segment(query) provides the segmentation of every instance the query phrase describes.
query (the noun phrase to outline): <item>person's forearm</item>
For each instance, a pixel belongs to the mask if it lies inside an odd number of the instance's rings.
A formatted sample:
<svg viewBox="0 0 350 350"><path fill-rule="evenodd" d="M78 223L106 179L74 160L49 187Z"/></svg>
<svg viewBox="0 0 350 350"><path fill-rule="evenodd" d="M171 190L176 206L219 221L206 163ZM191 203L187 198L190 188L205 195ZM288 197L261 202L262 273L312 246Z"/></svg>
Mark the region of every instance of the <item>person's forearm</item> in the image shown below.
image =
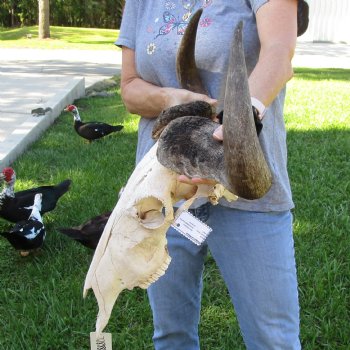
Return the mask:
<svg viewBox="0 0 350 350"><path fill-rule="evenodd" d="M293 57L296 44L297 32L297 1L289 1L271 0L259 8L256 15L258 32L261 46L258 62L249 79L249 85L251 96L257 98L266 106L270 104L287 82L293 75L291 61Z"/></svg>
<svg viewBox="0 0 350 350"><path fill-rule="evenodd" d="M162 88L149 83L139 78L135 78L122 86L122 97L125 105L129 112L140 115L144 117L152 118L157 117L162 110L168 105L169 101L168 93L166 88Z"/></svg>
<svg viewBox="0 0 350 350"><path fill-rule="evenodd" d="M166 87L159 87L145 81L138 77L134 77L128 81L124 80L122 84L122 97L127 110L132 113L140 115L147 118L154 118L158 116L162 110L173 106L198 100L205 101L214 106L217 101L205 95L192 92L188 90Z"/></svg>
<svg viewBox="0 0 350 350"><path fill-rule="evenodd" d="M154 118L158 116L162 110L173 106L198 100L205 101L214 106L217 101L205 95L192 92L188 90L168 87L160 87L141 79L136 70L135 59L135 51L123 46L123 60L121 78L121 93L124 104L129 112L148 118Z"/></svg>
<svg viewBox="0 0 350 350"><path fill-rule="evenodd" d="M283 87L284 87L288 80L292 78L293 72L291 61L293 54L285 45L276 45L275 46L261 51L258 63L249 78L249 85L251 96L252 96L258 99L267 107L272 102Z"/></svg>

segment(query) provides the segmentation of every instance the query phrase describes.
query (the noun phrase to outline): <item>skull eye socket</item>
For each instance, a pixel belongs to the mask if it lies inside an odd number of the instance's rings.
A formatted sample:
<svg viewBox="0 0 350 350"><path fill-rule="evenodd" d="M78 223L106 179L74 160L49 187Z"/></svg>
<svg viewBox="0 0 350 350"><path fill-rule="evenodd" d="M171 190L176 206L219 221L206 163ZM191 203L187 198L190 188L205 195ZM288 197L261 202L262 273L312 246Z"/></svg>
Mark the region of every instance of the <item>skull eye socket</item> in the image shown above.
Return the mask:
<svg viewBox="0 0 350 350"><path fill-rule="evenodd" d="M143 199L142 199L135 205L137 213L139 219L141 224L145 227L149 229L155 229L163 225L164 221L164 215L162 211L163 207L163 203L158 199L154 197L148 197Z"/></svg>

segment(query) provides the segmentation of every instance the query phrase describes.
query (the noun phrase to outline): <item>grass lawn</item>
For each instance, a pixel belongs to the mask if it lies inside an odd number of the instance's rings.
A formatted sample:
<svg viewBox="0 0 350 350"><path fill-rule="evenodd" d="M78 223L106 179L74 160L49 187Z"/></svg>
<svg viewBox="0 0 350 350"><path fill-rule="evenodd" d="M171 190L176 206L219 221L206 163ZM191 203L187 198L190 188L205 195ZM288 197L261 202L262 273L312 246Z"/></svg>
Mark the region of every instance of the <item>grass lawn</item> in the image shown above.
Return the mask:
<svg viewBox="0 0 350 350"><path fill-rule="evenodd" d="M11 28L0 28L0 48L30 48L53 49L78 49L101 50L115 49L114 43L119 34L119 30L88 28L65 27L51 26L50 29L51 38L42 40L38 39L38 26L30 26L13 29Z"/></svg>
<svg viewBox="0 0 350 350"><path fill-rule="evenodd" d="M66 178L73 179L72 188L59 202L55 210L45 215L44 220L48 234L43 249L36 254L23 259L11 248L6 240L0 239L0 327L0 348L8 350L28 349L32 350L89 349L89 332L93 331L97 312L97 303L91 291L86 299L82 299L82 288L93 252L60 234L56 228L76 225L115 206L119 189L127 180L133 169L137 135L137 117L126 112L117 88L114 97L76 100L83 120L100 120L115 124L124 123L124 131L89 145L74 132L71 114L63 113L49 130L20 157L12 164L17 173L17 190L39 185L57 183ZM350 288L349 278L350 216L350 123L349 70L296 69L295 77L289 84L285 111L288 133L289 169L296 207L294 211L295 250L298 270L301 311L301 338L304 350L349 350ZM202 349L214 350L245 350L228 294L213 260L209 255L206 264L200 332ZM124 291L118 299L106 330L113 334L113 349L138 350L152 349L152 318L145 291L137 288L132 291ZM0 231L9 228L11 224L0 220Z"/></svg>

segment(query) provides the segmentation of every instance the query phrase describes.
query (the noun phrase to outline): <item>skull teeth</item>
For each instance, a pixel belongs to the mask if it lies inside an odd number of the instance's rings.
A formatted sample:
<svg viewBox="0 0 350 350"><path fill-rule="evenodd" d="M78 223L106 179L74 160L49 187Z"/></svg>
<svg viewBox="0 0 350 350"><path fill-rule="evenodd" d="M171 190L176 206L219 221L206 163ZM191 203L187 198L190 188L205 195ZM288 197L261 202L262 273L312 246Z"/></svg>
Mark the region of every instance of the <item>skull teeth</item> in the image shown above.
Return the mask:
<svg viewBox="0 0 350 350"><path fill-rule="evenodd" d="M170 256L166 256L165 260L164 262L156 272L151 275L148 279L143 282L142 281L139 285L140 288L146 289L153 283L159 279L164 274L167 269L169 265L171 260Z"/></svg>

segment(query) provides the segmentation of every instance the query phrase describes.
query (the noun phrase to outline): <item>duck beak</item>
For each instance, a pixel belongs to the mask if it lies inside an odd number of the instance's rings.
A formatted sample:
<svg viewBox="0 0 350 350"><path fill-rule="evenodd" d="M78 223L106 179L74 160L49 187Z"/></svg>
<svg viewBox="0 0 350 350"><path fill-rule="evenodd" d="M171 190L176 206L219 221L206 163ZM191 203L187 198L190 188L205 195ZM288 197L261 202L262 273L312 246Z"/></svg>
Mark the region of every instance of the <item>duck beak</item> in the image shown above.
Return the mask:
<svg viewBox="0 0 350 350"><path fill-rule="evenodd" d="M229 191L245 199L258 199L265 195L272 183L272 176L263 154L257 135L253 115L249 90L247 73L243 48L242 31L242 22L235 28L225 86L223 127L224 133L224 157L227 180L230 186ZM202 84L195 61L195 41L198 23L202 10L198 10L192 17L187 27L178 52L177 63L177 72L179 83L184 88L196 92L208 94Z"/></svg>

